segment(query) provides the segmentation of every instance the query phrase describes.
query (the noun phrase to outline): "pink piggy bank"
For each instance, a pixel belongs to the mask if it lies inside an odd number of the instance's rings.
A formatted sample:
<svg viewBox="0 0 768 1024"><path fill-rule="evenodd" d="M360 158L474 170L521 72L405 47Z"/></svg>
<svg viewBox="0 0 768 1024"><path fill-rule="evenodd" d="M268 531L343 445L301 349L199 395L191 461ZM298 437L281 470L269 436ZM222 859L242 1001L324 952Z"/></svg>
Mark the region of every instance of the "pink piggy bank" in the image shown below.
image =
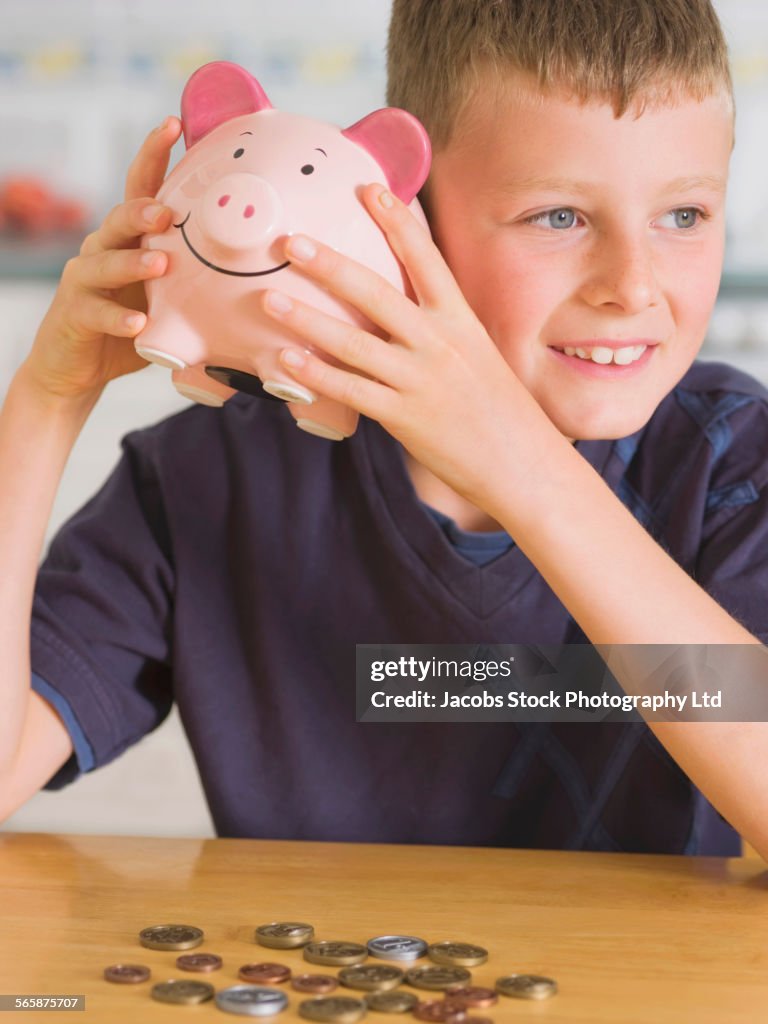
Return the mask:
<svg viewBox="0 0 768 1024"><path fill-rule="evenodd" d="M279 351L289 343L313 348L261 312L259 291L273 286L329 314L382 336L382 329L292 267L284 258L285 237L304 232L371 268L405 294L413 294L402 267L358 195L363 184L382 180L427 225L415 196L428 174L432 150L425 129L411 114L395 108L378 109L347 129L273 109L258 81L243 68L224 61L205 65L192 75L183 92L181 110L187 152L171 172L156 197L174 211L172 226L162 235L144 236L143 246L165 250L170 259L165 276L147 283L148 321L134 342L142 358L172 368L174 385L184 396L207 405L220 405L237 390L286 402L301 429L336 441L355 433L357 412L302 388L279 364ZM315 348L319 357L340 366L333 358Z"/></svg>

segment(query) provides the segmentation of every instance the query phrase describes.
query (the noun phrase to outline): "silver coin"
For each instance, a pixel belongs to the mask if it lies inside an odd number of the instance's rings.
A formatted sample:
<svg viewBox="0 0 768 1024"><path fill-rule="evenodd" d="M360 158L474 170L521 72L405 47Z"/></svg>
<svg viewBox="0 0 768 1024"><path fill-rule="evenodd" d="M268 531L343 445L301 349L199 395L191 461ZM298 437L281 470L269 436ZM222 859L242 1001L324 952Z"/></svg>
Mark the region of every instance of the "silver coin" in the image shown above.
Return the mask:
<svg viewBox="0 0 768 1024"><path fill-rule="evenodd" d="M244 984L232 986L215 992L215 1003L218 1008L224 1011L245 1016L272 1016L286 1009L288 1005L288 998L284 992L270 987Z"/></svg>
<svg viewBox="0 0 768 1024"><path fill-rule="evenodd" d="M374 938L368 941L367 946L370 955L378 958L396 961L412 961L425 955L428 945L426 941L417 937L400 935L387 935Z"/></svg>
<svg viewBox="0 0 768 1024"><path fill-rule="evenodd" d="M558 991L556 982L552 979L544 976L521 974L516 974L496 979L496 990L501 994L506 996L527 999L543 999L551 997Z"/></svg>

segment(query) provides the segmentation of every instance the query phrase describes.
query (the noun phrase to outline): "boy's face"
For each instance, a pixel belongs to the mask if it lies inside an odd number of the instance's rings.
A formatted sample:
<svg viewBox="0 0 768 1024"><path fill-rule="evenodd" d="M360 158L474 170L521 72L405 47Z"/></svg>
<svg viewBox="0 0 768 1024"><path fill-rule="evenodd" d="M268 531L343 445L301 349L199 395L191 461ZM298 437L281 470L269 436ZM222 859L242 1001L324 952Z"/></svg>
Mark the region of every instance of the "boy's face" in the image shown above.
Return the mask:
<svg viewBox="0 0 768 1024"><path fill-rule="evenodd" d="M501 97L489 77L463 113L452 142L434 156L429 188L430 223L437 242L466 297L513 370L563 434L572 439L617 438L636 432L689 368L702 343L719 284L724 244L724 196L733 135L732 111L725 93L700 101L684 97L667 106L649 107L637 120L632 111L617 120L609 103L583 105L562 95L543 95L521 75L515 75ZM564 353L565 348L597 352L597 361ZM603 362L614 348L625 365Z"/></svg>

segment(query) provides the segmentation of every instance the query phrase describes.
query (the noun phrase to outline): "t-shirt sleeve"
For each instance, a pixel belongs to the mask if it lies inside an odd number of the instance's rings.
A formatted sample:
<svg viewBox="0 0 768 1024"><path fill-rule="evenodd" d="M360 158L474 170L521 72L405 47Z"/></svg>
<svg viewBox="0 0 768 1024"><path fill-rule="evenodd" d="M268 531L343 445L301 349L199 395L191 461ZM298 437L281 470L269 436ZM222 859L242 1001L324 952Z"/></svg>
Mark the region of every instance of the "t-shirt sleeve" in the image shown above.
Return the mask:
<svg viewBox="0 0 768 1024"><path fill-rule="evenodd" d="M707 495L705 517L695 576L700 585L739 622L764 643L768 643L768 402L758 400L738 412L729 428L734 432L727 451L714 467L711 484Z"/></svg>
<svg viewBox="0 0 768 1024"><path fill-rule="evenodd" d="M102 489L58 531L38 572L32 612L31 659L33 689L57 709L73 739L74 754L43 788L59 789L83 772L106 764L161 723L170 711L172 700L171 653L174 576L170 540L154 448L158 434L152 429L127 435L122 441L123 455Z"/></svg>

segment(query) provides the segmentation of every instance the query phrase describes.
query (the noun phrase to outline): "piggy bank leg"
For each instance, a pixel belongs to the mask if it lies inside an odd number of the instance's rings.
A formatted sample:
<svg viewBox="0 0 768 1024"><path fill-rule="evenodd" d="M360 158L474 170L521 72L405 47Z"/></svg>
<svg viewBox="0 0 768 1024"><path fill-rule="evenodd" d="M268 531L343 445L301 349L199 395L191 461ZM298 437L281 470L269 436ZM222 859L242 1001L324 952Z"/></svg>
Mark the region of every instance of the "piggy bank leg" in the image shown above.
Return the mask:
<svg viewBox="0 0 768 1024"><path fill-rule="evenodd" d="M203 356L201 340L183 319L165 315L158 319L151 321L134 340L134 347L137 353L146 360L168 368L182 370L191 365L198 363Z"/></svg>
<svg viewBox="0 0 768 1024"><path fill-rule="evenodd" d="M311 404L316 401L316 395L308 389L299 385L295 382L290 382L277 380L272 377L263 380L262 386L264 391L271 395L284 401L292 403Z"/></svg>
<svg viewBox="0 0 768 1024"><path fill-rule="evenodd" d="M236 393L234 389L216 381L207 375L202 364L180 370L174 370L172 374L172 381L177 391L186 398L206 406L219 407L223 405L226 400Z"/></svg>
<svg viewBox="0 0 768 1024"><path fill-rule="evenodd" d="M277 350L264 352L259 354L255 370L262 382L263 391L272 396L289 403L310 404L316 401L316 394L299 384L288 375L279 363Z"/></svg>
<svg viewBox="0 0 768 1024"><path fill-rule="evenodd" d="M354 410L329 399L318 398L309 409L304 405L289 403L288 407L299 428L307 432L330 440L339 441L354 434L358 420L358 413Z"/></svg>

